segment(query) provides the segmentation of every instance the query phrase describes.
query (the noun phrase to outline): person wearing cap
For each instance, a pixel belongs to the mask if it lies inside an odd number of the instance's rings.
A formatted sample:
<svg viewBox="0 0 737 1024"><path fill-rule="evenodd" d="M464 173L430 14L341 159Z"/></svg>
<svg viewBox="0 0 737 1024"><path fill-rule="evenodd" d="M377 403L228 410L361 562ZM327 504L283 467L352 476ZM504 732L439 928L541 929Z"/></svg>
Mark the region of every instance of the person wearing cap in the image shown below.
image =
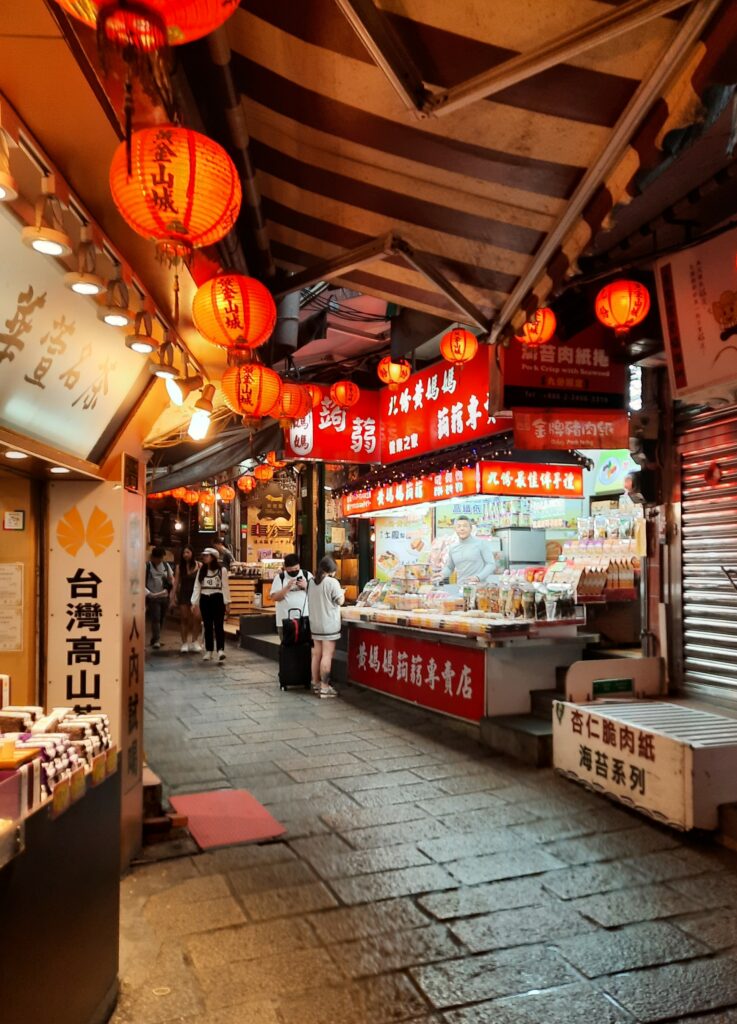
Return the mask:
<svg viewBox="0 0 737 1024"><path fill-rule="evenodd" d="M224 620L230 605L230 594L228 582L228 571L219 561L218 551L212 547L207 547L201 554L202 565L197 574L192 597L192 607L199 607L204 628L205 642L205 650L203 660L210 661L216 648L217 660L221 662L225 659L224 642Z"/></svg>

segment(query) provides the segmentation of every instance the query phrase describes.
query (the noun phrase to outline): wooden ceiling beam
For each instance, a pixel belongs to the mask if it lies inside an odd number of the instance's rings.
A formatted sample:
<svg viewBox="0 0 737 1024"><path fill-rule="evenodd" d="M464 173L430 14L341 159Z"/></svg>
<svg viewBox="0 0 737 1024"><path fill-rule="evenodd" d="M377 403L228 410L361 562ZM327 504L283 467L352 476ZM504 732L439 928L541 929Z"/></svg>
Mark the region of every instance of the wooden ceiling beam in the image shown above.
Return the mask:
<svg viewBox="0 0 737 1024"><path fill-rule="evenodd" d="M346 274L360 266L382 259L395 253L396 236L389 233L335 257L312 265L304 270L291 275L272 291L273 297L278 300L293 292L302 290L322 281L327 281Z"/></svg>

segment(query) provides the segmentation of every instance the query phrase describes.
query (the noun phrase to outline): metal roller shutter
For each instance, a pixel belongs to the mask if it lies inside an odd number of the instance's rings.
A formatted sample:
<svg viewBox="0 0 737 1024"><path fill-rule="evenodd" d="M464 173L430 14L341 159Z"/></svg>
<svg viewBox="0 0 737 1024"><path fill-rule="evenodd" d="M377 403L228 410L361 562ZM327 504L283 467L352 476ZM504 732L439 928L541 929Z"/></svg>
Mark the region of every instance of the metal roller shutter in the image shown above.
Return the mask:
<svg viewBox="0 0 737 1024"><path fill-rule="evenodd" d="M684 689L695 695L737 702L737 592L724 570L732 570L737 583L737 407L717 414L709 413L694 419L680 433L678 445L681 475L681 583L682 587L681 626L682 663L681 682ZM713 463L717 463L723 475L718 485L710 485L705 478L705 473Z"/></svg>

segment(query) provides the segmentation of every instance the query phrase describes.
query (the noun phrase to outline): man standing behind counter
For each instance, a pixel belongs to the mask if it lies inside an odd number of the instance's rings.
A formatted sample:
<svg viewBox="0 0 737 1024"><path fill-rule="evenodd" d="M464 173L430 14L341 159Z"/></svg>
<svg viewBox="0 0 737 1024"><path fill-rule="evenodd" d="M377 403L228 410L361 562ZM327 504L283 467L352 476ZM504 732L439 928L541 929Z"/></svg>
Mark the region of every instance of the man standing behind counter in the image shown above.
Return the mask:
<svg viewBox="0 0 737 1024"><path fill-rule="evenodd" d="M451 574L455 571L458 584L474 584L486 581L496 570L495 555L489 542L472 536L472 521L466 516L458 516L454 522L458 543L449 549L448 557L440 578L443 583L449 583Z"/></svg>

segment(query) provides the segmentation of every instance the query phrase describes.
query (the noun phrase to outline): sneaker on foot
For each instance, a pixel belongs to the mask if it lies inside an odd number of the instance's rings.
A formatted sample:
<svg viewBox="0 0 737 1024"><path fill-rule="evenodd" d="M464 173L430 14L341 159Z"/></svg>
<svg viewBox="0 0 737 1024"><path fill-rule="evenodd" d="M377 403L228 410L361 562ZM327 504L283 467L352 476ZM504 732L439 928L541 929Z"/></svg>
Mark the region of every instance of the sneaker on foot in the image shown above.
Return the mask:
<svg viewBox="0 0 737 1024"><path fill-rule="evenodd" d="M155 649L160 649L162 645L161 646L161 642L157 641L156 641L152 643L152 648Z"/></svg>
<svg viewBox="0 0 737 1024"><path fill-rule="evenodd" d="M189 644L189 650L193 652L201 652L202 648L199 642L196 641Z"/></svg>
<svg viewBox="0 0 737 1024"><path fill-rule="evenodd" d="M206 650L203 655L202 661L207 661L211 660L212 656L212 652Z"/></svg>
<svg viewBox="0 0 737 1024"><path fill-rule="evenodd" d="M189 652L189 644L187 643L183 643L180 648L180 653L185 653Z"/></svg>
<svg viewBox="0 0 737 1024"><path fill-rule="evenodd" d="M328 685L327 687L321 687L319 693L321 699L330 698L334 698L338 696L337 692L332 686Z"/></svg>
<svg viewBox="0 0 737 1024"><path fill-rule="evenodd" d="M220 650L217 654L217 659L219 662L225 660L226 656L224 651Z"/></svg>

